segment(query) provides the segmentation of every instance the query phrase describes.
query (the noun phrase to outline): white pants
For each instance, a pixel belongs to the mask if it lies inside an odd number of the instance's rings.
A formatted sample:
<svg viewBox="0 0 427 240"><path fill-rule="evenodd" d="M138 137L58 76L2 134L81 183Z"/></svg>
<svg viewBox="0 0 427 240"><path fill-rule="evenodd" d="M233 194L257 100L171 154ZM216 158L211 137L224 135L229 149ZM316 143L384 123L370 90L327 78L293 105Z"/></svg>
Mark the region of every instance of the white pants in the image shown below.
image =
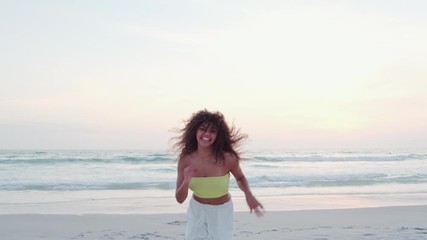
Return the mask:
<svg viewBox="0 0 427 240"><path fill-rule="evenodd" d="M217 205L203 204L198 202L193 198L191 198L187 212L186 240L233 240L233 235L234 213L233 204L231 199L227 202L221 205Z"/></svg>

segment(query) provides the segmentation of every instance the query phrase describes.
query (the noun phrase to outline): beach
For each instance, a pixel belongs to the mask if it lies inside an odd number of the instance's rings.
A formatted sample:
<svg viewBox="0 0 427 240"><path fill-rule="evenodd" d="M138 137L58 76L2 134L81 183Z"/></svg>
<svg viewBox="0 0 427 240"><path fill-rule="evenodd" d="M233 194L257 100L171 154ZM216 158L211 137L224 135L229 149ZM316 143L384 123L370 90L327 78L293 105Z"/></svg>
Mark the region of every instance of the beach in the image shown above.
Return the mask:
<svg viewBox="0 0 427 240"><path fill-rule="evenodd" d="M364 239L427 239L427 206L396 206L391 207L344 209L281 211L274 211L266 212L264 216L259 218L246 212L235 212L235 240L252 239ZM184 212L175 214L87 214L83 215L33 214L0 215L0 239L15 240L21 240L44 239L48 240L69 239L173 239L180 240L184 238L186 220Z"/></svg>
<svg viewBox="0 0 427 240"><path fill-rule="evenodd" d="M234 215L234 240L366 240L427 240L427 30L427 0L391 1L185 1L56 1L13 1L0 1L0 62L0 240L102 240L185 239L188 205L194 193L205 203L225 203L231 195ZM212 229L224 230L229 222L212 223L216 212L209 210L208 217L193 217ZM258 210L261 204L266 212L261 218L249 210Z"/></svg>
<svg viewBox="0 0 427 240"><path fill-rule="evenodd" d="M235 213L235 239L317 239L427 239L427 151L369 150L346 151L340 150L319 151L282 151L274 152L260 151L246 154L242 166L251 185L251 190L264 206L267 213L260 218L250 214L243 195L232 178L230 184ZM51 240L76 239L185 239L186 211L189 199L179 205L174 198L176 171L176 157L165 152L88 150L82 151L27 151L0 151L0 240L27 240L40 239Z"/></svg>

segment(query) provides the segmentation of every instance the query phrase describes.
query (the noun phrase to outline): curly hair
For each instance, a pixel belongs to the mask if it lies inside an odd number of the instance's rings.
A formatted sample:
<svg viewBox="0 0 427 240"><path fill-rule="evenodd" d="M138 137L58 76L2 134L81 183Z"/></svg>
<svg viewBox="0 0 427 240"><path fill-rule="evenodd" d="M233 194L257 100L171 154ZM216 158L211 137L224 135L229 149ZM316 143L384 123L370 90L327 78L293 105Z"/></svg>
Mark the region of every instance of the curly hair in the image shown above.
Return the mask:
<svg viewBox="0 0 427 240"><path fill-rule="evenodd" d="M196 135L198 128L203 124L207 124L216 128L217 132L217 137L213 145L213 150L217 164L224 164L225 160L224 154L228 153L231 154L239 160L240 160L240 153L238 150L239 145L243 139L247 138L247 134L241 134L239 130L234 127L234 125L230 128L227 124L222 113L218 112L210 112L205 109L194 113L191 118L186 121L185 127L179 130L180 135L174 138L175 142L173 146L179 153L179 159L197 150L198 146Z"/></svg>

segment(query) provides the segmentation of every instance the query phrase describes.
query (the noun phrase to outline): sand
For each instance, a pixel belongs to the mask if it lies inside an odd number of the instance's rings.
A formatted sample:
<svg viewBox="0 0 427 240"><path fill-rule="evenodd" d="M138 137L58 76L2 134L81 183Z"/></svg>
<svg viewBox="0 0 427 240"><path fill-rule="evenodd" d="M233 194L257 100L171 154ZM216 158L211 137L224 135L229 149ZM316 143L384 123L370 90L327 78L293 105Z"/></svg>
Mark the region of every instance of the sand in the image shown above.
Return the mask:
<svg viewBox="0 0 427 240"><path fill-rule="evenodd" d="M423 206L407 206L345 209L323 210L275 211L266 212L264 216L259 218L246 212L235 212L235 240L252 239L314 239L318 240L335 239L427 239L427 205ZM172 213L170 214L129 214L125 215L111 214L62 215L56 214L24 214L0 215L0 240L14 240L41 239L50 240L75 239L184 239L185 223L185 213Z"/></svg>

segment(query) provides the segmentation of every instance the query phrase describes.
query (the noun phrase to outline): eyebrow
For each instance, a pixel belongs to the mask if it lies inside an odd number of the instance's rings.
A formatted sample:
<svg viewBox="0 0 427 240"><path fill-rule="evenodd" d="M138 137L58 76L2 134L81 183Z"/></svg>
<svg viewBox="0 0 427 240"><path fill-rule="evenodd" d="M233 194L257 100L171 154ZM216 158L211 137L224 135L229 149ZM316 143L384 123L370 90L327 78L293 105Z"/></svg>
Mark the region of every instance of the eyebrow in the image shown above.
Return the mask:
<svg viewBox="0 0 427 240"><path fill-rule="evenodd" d="M212 123L204 123L200 125L200 127L207 128L211 128L217 130L218 129L217 126L216 126Z"/></svg>

